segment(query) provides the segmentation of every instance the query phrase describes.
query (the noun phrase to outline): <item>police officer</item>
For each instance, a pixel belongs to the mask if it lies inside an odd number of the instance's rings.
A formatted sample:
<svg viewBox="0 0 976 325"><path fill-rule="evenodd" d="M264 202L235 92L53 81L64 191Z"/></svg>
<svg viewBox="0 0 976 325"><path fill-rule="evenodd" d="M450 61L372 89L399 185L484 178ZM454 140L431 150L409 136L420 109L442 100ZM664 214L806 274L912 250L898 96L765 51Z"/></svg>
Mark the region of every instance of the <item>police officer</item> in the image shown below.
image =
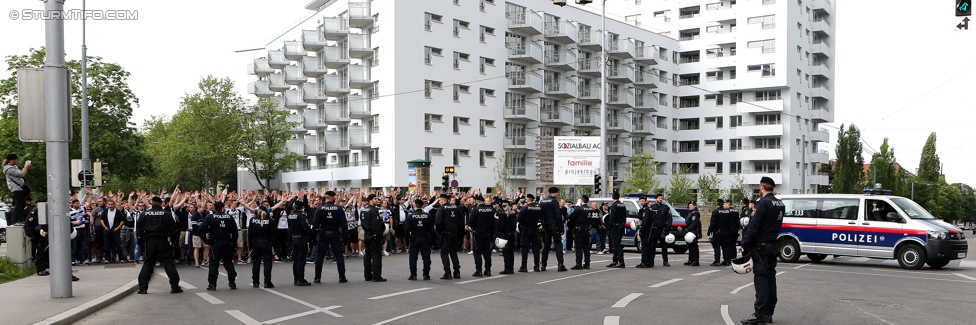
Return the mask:
<svg viewBox="0 0 976 325"><path fill-rule="evenodd" d="M565 221L561 211L558 197L559 193L559 189L551 186L548 190L549 196L539 201L539 206L543 208L544 214L543 222L544 230L543 235L542 264L541 270L545 272L550 250L555 250L558 265L558 272L568 271L564 265L562 241L561 237L565 230Z"/></svg>
<svg viewBox="0 0 976 325"><path fill-rule="evenodd" d="M535 195L529 194L525 198L526 204L519 212L517 216L517 221L520 228L522 260L521 266L518 272L527 272L527 261L529 252L531 249L534 259L534 272L540 272L540 239L539 235L542 228L542 220L544 217L544 212L541 206L535 202Z"/></svg>
<svg viewBox="0 0 976 325"><path fill-rule="evenodd" d="M669 233L673 220L669 206L663 202L663 195L659 193L655 197L656 202L650 206L652 216L651 223L651 228L648 242L650 249L650 254L647 267L653 267L655 256L657 252L657 248L660 247L662 251L663 266L670 267L668 260L668 246L664 239Z"/></svg>
<svg viewBox="0 0 976 325"><path fill-rule="evenodd" d="M460 267L457 253L461 238L464 225L463 214L460 208L457 204L449 202L450 196L447 194L441 194L439 198L441 206L438 209L435 215L435 230L441 235L441 258L445 274L440 279L447 280L452 280L451 267L451 263L453 263L453 279L460 279Z"/></svg>
<svg viewBox="0 0 976 325"><path fill-rule="evenodd" d="M490 206L485 204L485 198L481 195L475 195L476 206L472 207L469 214L466 226L467 230L474 233L474 237L472 241L476 271L471 275L474 277L491 276L491 261L492 243L495 236L496 223L495 216L496 211Z"/></svg>
<svg viewBox="0 0 976 325"><path fill-rule="evenodd" d="M253 263L252 268L252 286L257 289L260 285L259 278L262 262L264 265L264 288L274 288L271 278L273 262L272 261L272 247L274 247L277 222L271 218L266 210L258 209L256 211L257 217L251 219L248 223L247 239L248 245L251 249L250 256Z"/></svg>
<svg viewBox="0 0 976 325"><path fill-rule="evenodd" d="M588 196L584 195L580 197L581 205L573 209L569 219L572 220L575 226L574 233L574 246L576 249L576 263L572 270L578 270L589 269L590 265L590 245L589 241L590 237L590 229L600 226L601 220L601 215L596 209L596 203L594 202L591 208Z"/></svg>
<svg viewBox="0 0 976 325"><path fill-rule="evenodd" d="M413 203L414 210L406 218L404 224L404 229L408 235L409 241L409 267L410 275L407 279L413 281L417 280L417 264L418 254L423 258L423 280L430 280L431 258L430 259L431 246L434 236L434 224L432 219L428 213L424 210L424 200L416 199Z"/></svg>
<svg viewBox="0 0 976 325"><path fill-rule="evenodd" d="M365 242L364 271L365 281L382 282L388 281L380 275L382 275L382 245L384 241L384 233L386 226L378 210L379 199L376 194L370 194L366 199L367 204L361 211L361 215L362 227L365 233Z"/></svg>
<svg viewBox="0 0 976 325"><path fill-rule="evenodd" d="M636 266L636 268L648 268L653 267L653 260L651 256L651 251L653 250L653 246L650 234L655 213L647 203L647 198L642 195L638 198L639 206L638 214L637 218L640 224L640 228L639 228L635 239L640 241L642 243L640 252L641 254L641 263Z"/></svg>
<svg viewBox="0 0 976 325"><path fill-rule="evenodd" d="M751 255L753 263L754 285L756 290L755 313L747 318L742 320L741 324L761 324L772 323L772 317L777 302L776 273L776 250L775 241L780 232L785 211L785 205L771 193L775 187L774 181L768 177L762 177L760 181L760 194L761 198L756 204L756 210L754 215L743 235L742 242L742 253Z"/></svg>
<svg viewBox="0 0 976 325"><path fill-rule="evenodd" d="M518 221L517 213L513 211L511 202L508 200L500 200L500 209L496 212L497 224L497 238L501 238L507 241L506 245L501 249L504 263L504 270L498 274L508 275L514 273L514 249L516 245L517 227Z"/></svg>
<svg viewBox="0 0 976 325"><path fill-rule="evenodd" d="M619 192L613 192L612 197L614 202L610 204L608 217L609 227L609 239L613 252L612 263L606 266L612 268L625 268L623 256L623 251L622 238L627 217L627 212L625 204L619 201L620 197Z"/></svg>
<svg viewBox="0 0 976 325"><path fill-rule="evenodd" d="M724 199L718 199L716 203L716 208L711 213L710 223L708 228L707 233L710 238L710 243L713 249L714 260L709 266L720 266L722 258L722 249L720 235L718 232L719 212L723 207L724 203Z"/></svg>
<svg viewBox="0 0 976 325"><path fill-rule="evenodd" d="M147 294L148 285L153 273L153 269L157 261L164 267L171 286L171 293L180 293L184 291L179 285L180 278L173 260L173 250L169 238L179 231L171 213L162 209L162 200L158 197L152 197L151 202L152 207L148 210L142 212L142 216L138 218L138 223L136 227L138 231L138 238L141 242L141 251L146 258L139 275L139 294Z"/></svg>
<svg viewBox="0 0 976 325"><path fill-rule="evenodd" d="M287 213L288 233L292 243L293 272L294 286L308 286L312 285L305 279L305 267L307 260L308 249L307 236L311 233L311 229L304 211L304 202L292 198L292 209Z"/></svg>
<svg viewBox="0 0 976 325"><path fill-rule="evenodd" d="M732 200L725 200L722 208L718 210L717 216L717 220L715 224L718 237L722 252L723 258L722 266L727 266L731 265L731 260L736 257L735 244L740 226L739 225L738 212L732 208Z"/></svg>
<svg viewBox="0 0 976 325"><path fill-rule="evenodd" d="M686 220L687 232L694 234L695 239L692 243L688 243L689 259L683 265L699 266L699 260L700 256L698 242L701 237L701 227L700 214L697 208L697 203L693 201L689 203L688 208L690 211ZM679 237L675 240L681 240Z"/></svg>
<svg viewBox="0 0 976 325"><path fill-rule="evenodd" d="M216 286L219 265L223 264L228 277L230 290L236 290L236 270L233 262L238 233L237 224L233 217L224 210L224 202L218 201L213 203L214 208L214 212L205 219L199 228L200 236L206 236L211 243L208 282L207 291L216 291ZM144 265L152 265L148 259Z"/></svg>
<svg viewBox="0 0 976 325"><path fill-rule="evenodd" d="M325 194L325 203L316 209L313 221L312 229L317 233L318 253L315 259L314 283L321 283L321 276L324 259L330 249L335 260L339 277L339 283L347 283L348 281L345 276L345 267L343 250L342 245L342 232L347 226L346 216L344 210L341 206L335 204L336 197L336 193L328 190Z"/></svg>

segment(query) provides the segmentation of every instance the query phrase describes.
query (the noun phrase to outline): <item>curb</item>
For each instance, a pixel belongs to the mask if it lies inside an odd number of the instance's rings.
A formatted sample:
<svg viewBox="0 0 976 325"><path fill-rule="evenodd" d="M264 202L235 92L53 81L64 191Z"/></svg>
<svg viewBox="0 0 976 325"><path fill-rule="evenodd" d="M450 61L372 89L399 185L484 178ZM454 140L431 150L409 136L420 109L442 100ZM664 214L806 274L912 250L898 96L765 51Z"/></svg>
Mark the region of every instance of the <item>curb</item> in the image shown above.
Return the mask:
<svg viewBox="0 0 976 325"><path fill-rule="evenodd" d="M122 299L136 291L138 287L138 280L133 280L128 283L108 293L88 302L34 324L37 325L54 325L71 324L80 320Z"/></svg>

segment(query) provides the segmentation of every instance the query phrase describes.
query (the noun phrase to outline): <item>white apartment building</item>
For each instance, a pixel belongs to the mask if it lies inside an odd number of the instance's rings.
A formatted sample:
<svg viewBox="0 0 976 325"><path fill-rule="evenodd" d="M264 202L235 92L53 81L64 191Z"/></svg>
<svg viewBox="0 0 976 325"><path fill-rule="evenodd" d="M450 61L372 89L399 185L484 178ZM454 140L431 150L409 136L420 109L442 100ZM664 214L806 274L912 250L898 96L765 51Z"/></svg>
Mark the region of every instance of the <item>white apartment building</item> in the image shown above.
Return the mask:
<svg viewBox="0 0 976 325"><path fill-rule="evenodd" d="M439 186L442 167L454 165L460 186L484 189L495 185L501 168L508 186L536 188L550 184L545 154L538 144L558 135L599 135L601 16L588 10L598 9L599 1L584 9L574 5L560 7L543 0L433 0L413 1L315 0L305 8L320 11L321 24L250 64L248 71L259 79L248 87L255 96L276 98L298 124L287 148L308 158L280 176L280 182L292 188L323 187L382 187L407 185L407 160L431 160L431 186ZM608 174L621 182L626 175L630 156L637 152L652 152L660 163L658 176L664 186L678 168L688 171L693 179L706 172L720 177L726 186L739 177L754 189L763 175L772 177L784 192L813 191L828 178L816 174L816 163L828 163L828 153L817 150L817 143L828 141L828 133L817 125L832 121L831 63L834 7L828 0L690 0L670 1L610 0L607 13L635 13L626 17L607 18L607 125Z"/></svg>

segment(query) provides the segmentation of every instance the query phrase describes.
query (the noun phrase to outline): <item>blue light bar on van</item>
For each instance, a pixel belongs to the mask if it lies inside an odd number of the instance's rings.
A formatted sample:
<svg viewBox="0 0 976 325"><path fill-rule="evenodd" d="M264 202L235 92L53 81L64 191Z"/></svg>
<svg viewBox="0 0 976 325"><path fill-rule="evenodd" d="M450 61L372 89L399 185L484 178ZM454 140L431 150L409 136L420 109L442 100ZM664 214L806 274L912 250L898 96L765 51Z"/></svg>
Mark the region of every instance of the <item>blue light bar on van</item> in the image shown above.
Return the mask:
<svg viewBox="0 0 976 325"><path fill-rule="evenodd" d="M638 197L644 196L649 199L654 199L656 198L656 194L648 194L632 193L628 193L630 194L625 194L624 197L631 198L640 198Z"/></svg>
<svg viewBox="0 0 976 325"><path fill-rule="evenodd" d="M873 195L892 195L893 192L890 190L869 189L863 189L864 194Z"/></svg>

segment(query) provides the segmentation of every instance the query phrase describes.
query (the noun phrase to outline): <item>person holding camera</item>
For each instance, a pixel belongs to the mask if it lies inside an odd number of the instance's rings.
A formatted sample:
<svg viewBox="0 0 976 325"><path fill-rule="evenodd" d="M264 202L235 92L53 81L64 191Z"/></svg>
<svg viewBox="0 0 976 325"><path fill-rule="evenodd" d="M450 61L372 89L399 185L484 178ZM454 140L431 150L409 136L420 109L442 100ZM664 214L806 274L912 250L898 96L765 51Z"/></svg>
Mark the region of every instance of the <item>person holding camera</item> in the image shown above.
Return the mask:
<svg viewBox="0 0 976 325"><path fill-rule="evenodd" d="M19 223L23 223L26 219L24 216L24 209L26 205L27 198L29 198L32 190L25 180L26 173L31 165L31 160L25 162L22 168L18 169L17 166L19 159L18 155L9 153L3 161L3 172L6 179L7 185L12 194L14 202L14 213L12 218L8 218L8 223L12 225Z"/></svg>

